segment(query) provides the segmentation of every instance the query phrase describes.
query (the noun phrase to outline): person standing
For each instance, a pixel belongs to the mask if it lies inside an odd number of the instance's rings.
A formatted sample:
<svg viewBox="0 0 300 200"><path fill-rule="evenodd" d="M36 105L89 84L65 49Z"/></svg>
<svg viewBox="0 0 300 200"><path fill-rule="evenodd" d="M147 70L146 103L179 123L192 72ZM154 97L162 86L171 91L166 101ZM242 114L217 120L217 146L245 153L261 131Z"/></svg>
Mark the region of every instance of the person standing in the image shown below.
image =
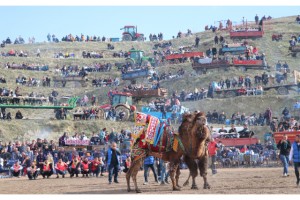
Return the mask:
<svg viewBox="0 0 300 200"><path fill-rule="evenodd" d="M119 183L117 179L118 179L118 172L120 165L120 156L121 154L117 146L116 142L112 142L111 145L107 151L106 158L109 175L108 180L110 185L112 182L112 176L114 173L114 181L115 183Z"/></svg>
<svg viewBox="0 0 300 200"><path fill-rule="evenodd" d="M215 163L216 164L217 153L218 145L214 139L215 138L212 138L208 145L208 151L209 155L211 158L211 164L212 174L216 174L217 172L216 167Z"/></svg>
<svg viewBox="0 0 300 200"><path fill-rule="evenodd" d="M144 163L144 178L145 180L144 185L147 185L148 183L148 171L150 167L154 175L155 181L156 182L158 183L157 174L154 167L154 158L153 156L149 156L145 158Z"/></svg>
<svg viewBox="0 0 300 200"><path fill-rule="evenodd" d="M300 159L300 135L296 135L295 140L291 146L291 148L289 156L289 160L292 165L292 163L294 164L294 168L296 177L296 185L299 186L299 182L300 180L299 175Z"/></svg>
<svg viewBox="0 0 300 200"><path fill-rule="evenodd" d="M284 177L289 176L288 171L289 156L291 147L290 141L288 139L287 135L284 134L282 140L279 141L277 145L277 147L280 151L280 160L282 161L284 169L283 171L283 175Z"/></svg>
<svg viewBox="0 0 300 200"><path fill-rule="evenodd" d="M198 35L195 40L195 47L199 47L199 45L200 39Z"/></svg>

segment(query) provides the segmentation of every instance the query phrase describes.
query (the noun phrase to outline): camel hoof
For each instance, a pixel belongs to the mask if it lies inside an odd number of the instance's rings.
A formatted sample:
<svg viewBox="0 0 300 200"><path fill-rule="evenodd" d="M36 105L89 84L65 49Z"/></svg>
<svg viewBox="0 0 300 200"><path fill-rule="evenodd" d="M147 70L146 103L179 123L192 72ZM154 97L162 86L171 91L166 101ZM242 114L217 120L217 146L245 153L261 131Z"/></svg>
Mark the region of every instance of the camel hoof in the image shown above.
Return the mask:
<svg viewBox="0 0 300 200"><path fill-rule="evenodd" d="M176 186L177 187L173 187L173 191L181 191L181 189L180 188Z"/></svg>
<svg viewBox="0 0 300 200"><path fill-rule="evenodd" d="M184 187L189 185L189 182L185 182L183 185Z"/></svg>
<svg viewBox="0 0 300 200"><path fill-rule="evenodd" d="M142 190L138 189L137 188L136 193L141 193L141 191Z"/></svg>
<svg viewBox="0 0 300 200"><path fill-rule="evenodd" d="M196 185L192 185L191 189L196 190L198 190L198 186Z"/></svg>
<svg viewBox="0 0 300 200"><path fill-rule="evenodd" d="M208 184L204 184L204 189L211 189L211 186Z"/></svg>

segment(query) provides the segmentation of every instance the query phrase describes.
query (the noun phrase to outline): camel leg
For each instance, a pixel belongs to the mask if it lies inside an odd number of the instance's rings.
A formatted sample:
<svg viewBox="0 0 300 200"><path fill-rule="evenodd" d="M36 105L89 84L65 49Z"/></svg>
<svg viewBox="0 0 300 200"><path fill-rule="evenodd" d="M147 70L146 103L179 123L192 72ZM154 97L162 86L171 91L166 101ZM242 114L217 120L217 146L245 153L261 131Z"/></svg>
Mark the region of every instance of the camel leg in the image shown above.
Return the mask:
<svg viewBox="0 0 300 200"><path fill-rule="evenodd" d="M183 185L184 187L189 185L189 180L191 176L190 172L188 178Z"/></svg>
<svg viewBox="0 0 300 200"><path fill-rule="evenodd" d="M175 172L177 171L178 165L179 164L175 163L170 162L170 176L172 183L174 192L175 191L179 191L180 189L181 188L177 187L175 179Z"/></svg>
<svg viewBox="0 0 300 200"><path fill-rule="evenodd" d="M192 176L192 185L191 189L198 189L197 185L196 184L195 178L196 178L198 174L197 167L197 162L196 164L195 160L192 159L187 156L186 157L185 155L184 160L188 167L190 171L190 176Z"/></svg>
<svg viewBox="0 0 300 200"><path fill-rule="evenodd" d="M142 167L143 159L139 159L138 162L137 160L133 171L131 176L133 180L135 187L136 193L141 193L141 191L138 187L137 182L137 178L138 170L139 172L141 165Z"/></svg>
<svg viewBox="0 0 300 200"><path fill-rule="evenodd" d="M210 189L211 187L208 182L207 180L207 176L208 160L208 156L204 156L203 158L199 159L198 166L199 166L200 174L203 178L204 182L204 189Z"/></svg>
<svg viewBox="0 0 300 200"><path fill-rule="evenodd" d="M181 188L181 186L179 186L179 177L181 173L180 171L180 167L178 165L176 172L176 177L175 175L176 182L176 186L179 188Z"/></svg>
<svg viewBox="0 0 300 200"><path fill-rule="evenodd" d="M139 193L141 192L138 187L137 185L137 181L136 180L137 174L142 164L143 159L138 159L140 160L134 161L131 165L131 166L126 174L127 186L127 191L129 192L131 191L130 184L130 177L132 177L134 184L136 192Z"/></svg>

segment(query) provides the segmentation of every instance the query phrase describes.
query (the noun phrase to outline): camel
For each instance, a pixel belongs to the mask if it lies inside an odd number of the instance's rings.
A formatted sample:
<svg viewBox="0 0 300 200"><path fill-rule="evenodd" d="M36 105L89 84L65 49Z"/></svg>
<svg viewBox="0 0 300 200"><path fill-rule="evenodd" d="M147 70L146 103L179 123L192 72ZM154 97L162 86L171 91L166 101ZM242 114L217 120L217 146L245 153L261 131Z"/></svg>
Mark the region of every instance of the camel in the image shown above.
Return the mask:
<svg viewBox="0 0 300 200"><path fill-rule="evenodd" d="M144 158L150 155L161 158L165 161L170 162L170 176L172 183L173 190L176 191L180 190L180 187L178 183L180 173L179 164L183 155L193 177L193 185L192 189L197 189L196 185L194 182L194 180L197 175L197 165L195 166L194 158L195 159L201 158L198 166L200 169L200 173L203 177L204 181L204 188L209 189L210 187L207 181L206 174L207 176L207 159L205 147L205 142L210 135L209 129L205 126L206 122L205 114L200 112L196 114L185 114L183 117L183 121L179 129L179 135L173 136L178 138L179 146L176 152L173 150L167 152L161 153L156 153L151 151L151 148L146 149L142 149L138 147L138 139L133 146L133 148L143 152L141 155L132 159L133 161L126 175L127 185L127 189L129 193L131 191L130 182L130 177L132 177L134 184L136 193L140 193L141 191L138 187L136 179L139 170L143 163ZM169 129L164 129L163 138L169 133Z"/></svg>
<svg viewBox="0 0 300 200"><path fill-rule="evenodd" d="M201 129L202 128L203 130L197 131L205 134L202 134L202 140L196 141L191 142L191 146L199 145L198 148L191 148L195 151L190 154L184 155L184 160L188 167L190 171L189 177L188 178L183 185L184 186L188 185L190 177L192 177L192 185L191 189L198 189L195 180L198 174L198 168L200 172L200 176L203 177L204 183L204 189L210 189L210 186L207 181L207 177L208 157L208 153L207 146L206 146L210 139L210 132L207 126L198 127ZM179 127L179 133L184 134L190 134L190 137L193 138L192 134L198 132L196 131L189 132L189 130L184 127ZM204 112L200 112L194 116L187 116L189 122L190 121L194 121L193 117L200 118L206 117L205 116Z"/></svg>

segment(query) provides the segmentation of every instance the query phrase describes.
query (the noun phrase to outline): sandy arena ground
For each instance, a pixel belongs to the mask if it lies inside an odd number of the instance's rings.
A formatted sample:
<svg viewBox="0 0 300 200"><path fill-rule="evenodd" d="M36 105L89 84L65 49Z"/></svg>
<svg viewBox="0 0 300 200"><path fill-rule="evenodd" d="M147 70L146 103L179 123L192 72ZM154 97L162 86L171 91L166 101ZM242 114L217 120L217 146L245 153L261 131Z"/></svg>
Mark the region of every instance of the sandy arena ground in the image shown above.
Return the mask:
<svg viewBox="0 0 300 200"><path fill-rule="evenodd" d="M298 189L295 184L296 180L293 169L290 167L290 177L282 177L282 168L241 168L219 169L217 175L212 176L211 171L209 171L208 180L213 189L207 190L203 190L203 179L198 177L197 182L199 190L191 190L190 186L182 188L182 191L173 192L170 184L162 186L155 183L152 172L150 172L149 183L148 185L143 185L143 171L139 172L138 177L138 183L143 193L141 194L300 194L300 186ZM0 179L0 194L29 194L128 194L126 187L126 182L124 173L119 176L119 184L108 185L107 174L103 177L99 178L92 177L88 178L81 178L81 175L77 178L70 179L68 174L63 180L62 178L56 179L54 175L47 180L39 176L37 180L30 181L24 177L18 178ZM188 175L188 170L183 170L181 175L180 184L182 185ZM135 192L131 192L130 194L135 194Z"/></svg>

